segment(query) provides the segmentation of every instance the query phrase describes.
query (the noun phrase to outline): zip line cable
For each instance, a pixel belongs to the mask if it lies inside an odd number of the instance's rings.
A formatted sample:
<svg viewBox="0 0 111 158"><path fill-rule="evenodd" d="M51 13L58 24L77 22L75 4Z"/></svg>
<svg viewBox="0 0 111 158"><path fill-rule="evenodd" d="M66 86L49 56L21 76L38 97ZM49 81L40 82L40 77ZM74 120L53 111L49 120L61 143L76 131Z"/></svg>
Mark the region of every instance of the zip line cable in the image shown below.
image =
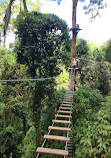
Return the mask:
<svg viewBox="0 0 111 158"><path fill-rule="evenodd" d="M57 76L55 77L44 78L30 79L10 79L4 80L0 80L0 82L20 82L27 81L25 82L30 81L40 81L53 79L59 77ZM102 63L102 62L90 60L86 59L78 58L78 61L82 61L96 63ZM65 71L69 71L70 69L70 65L67 70ZM109 64L110 65L111 67L111 64ZM110 74L109 73L109 75L110 75Z"/></svg>
<svg viewBox="0 0 111 158"><path fill-rule="evenodd" d="M94 62L98 63L102 63L98 61L90 60L86 59L78 58L79 61L84 61L89 62L93 62L96 63Z"/></svg>
<svg viewBox="0 0 111 158"><path fill-rule="evenodd" d="M49 80L57 78L58 76L54 77L43 78L31 79L10 79L0 80L0 82L20 82L27 81L25 82L30 81L38 81ZM69 71L70 67L70 65L67 70L66 68L66 71ZM62 75L63 75L63 74L62 73Z"/></svg>
<svg viewBox="0 0 111 158"><path fill-rule="evenodd" d="M37 81L48 80L53 79L59 77L57 76L58 77L53 77L45 78L31 79L12 79L4 80L0 80L0 82L16 82L29 81Z"/></svg>
<svg viewBox="0 0 111 158"><path fill-rule="evenodd" d="M78 57L78 61L83 61L95 63L102 63L102 62L91 60L79 58ZM110 62L109 65L111 66Z"/></svg>

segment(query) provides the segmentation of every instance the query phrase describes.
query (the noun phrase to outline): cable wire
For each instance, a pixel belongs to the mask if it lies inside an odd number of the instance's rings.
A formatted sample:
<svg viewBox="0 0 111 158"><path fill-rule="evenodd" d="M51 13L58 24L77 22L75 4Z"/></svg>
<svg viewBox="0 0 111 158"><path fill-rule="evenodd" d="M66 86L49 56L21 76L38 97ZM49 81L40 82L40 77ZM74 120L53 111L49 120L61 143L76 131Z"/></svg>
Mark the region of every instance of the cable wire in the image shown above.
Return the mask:
<svg viewBox="0 0 111 158"><path fill-rule="evenodd" d="M48 80L53 79L59 77L57 76L55 77L44 78L32 79L12 79L4 80L0 80L0 82L16 82L29 81L37 81Z"/></svg>

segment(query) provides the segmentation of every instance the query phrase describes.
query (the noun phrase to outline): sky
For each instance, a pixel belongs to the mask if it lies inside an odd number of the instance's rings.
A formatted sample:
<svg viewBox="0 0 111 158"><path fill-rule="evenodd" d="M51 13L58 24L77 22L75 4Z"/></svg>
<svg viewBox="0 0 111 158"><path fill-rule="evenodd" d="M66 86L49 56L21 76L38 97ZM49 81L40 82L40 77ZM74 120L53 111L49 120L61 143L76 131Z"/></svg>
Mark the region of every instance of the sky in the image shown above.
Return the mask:
<svg viewBox="0 0 111 158"><path fill-rule="evenodd" d="M102 45L105 41L110 39L111 37L111 4L111 0L106 0L107 4L107 8L104 9L100 11L100 13L101 17L97 17L94 21L91 22L89 15L86 15L84 10L83 9L84 3L79 2L77 8L77 22L82 30L78 33L78 37L82 38L88 41L92 41L98 45ZM41 1L43 5L41 9L41 12L46 13L51 13L55 14L61 18L66 21L69 27L70 28L71 28L72 22L72 0L62 0L61 4L59 6L56 1L52 1L40 0L40 3Z"/></svg>
<svg viewBox="0 0 111 158"><path fill-rule="evenodd" d="M84 10L83 9L84 3L79 2L77 8L77 22L82 30L78 33L78 37L82 38L88 41L92 41L97 45L102 45L103 43L111 38L111 4L111 0L103 0L107 2L107 8L104 9L100 11L101 17L97 17L93 22L89 22L91 21L89 17L89 15L86 15ZM44 0L39 0L43 5L42 4L41 12L44 13L52 13L58 16L67 22L67 23L70 29L72 25L72 0L62 0L61 4L59 6L56 1ZM7 38L8 43L11 42L13 42L15 37L14 38L13 33L11 34L10 32L10 34Z"/></svg>

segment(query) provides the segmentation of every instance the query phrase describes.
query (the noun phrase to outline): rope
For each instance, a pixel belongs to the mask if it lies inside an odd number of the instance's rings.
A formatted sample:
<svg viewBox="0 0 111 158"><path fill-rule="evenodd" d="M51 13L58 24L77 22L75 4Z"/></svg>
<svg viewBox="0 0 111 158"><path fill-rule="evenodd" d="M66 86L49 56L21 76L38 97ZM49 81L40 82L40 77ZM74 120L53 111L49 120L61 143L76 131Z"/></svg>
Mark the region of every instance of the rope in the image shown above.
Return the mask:
<svg viewBox="0 0 111 158"><path fill-rule="evenodd" d="M82 60L83 61L95 63L104 63L102 62L91 60L79 58L77 59L81 61ZM111 66L110 62L109 65Z"/></svg>
<svg viewBox="0 0 111 158"><path fill-rule="evenodd" d="M30 79L10 79L0 80L0 82L20 82L27 81L25 82L30 81L40 81L54 79L58 77L58 76L54 77L44 78ZM67 73L70 68L70 65L66 71ZM63 77L63 73L62 76L60 77Z"/></svg>
<svg viewBox="0 0 111 158"><path fill-rule="evenodd" d="M79 58L77 59L81 61L82 60L88 62L94 62L95 64L95 62L99 63L103 63L102 62L91 60Z"/></svg>
<svg viewBox="0 0 111 158"><path fill-rule="evenodd" d="M50 78L45 78L31 79L12 79L4 80L0 80L0 82L16 82L29 81L37 81L48 80L53 79L58 77L48 77Z"/></svg>
<svg viewBox="0 0 111 158"><path fill-rule="evenodd" d="M45 147L44 146L47 140L45 139L43 142L41 147ZM40 154L39 152L36 157L37 158L39 158ZM66 143L65 150L67 150L67 141ZM49 130L48 135L50 134L51 130ZM67 138L69 134L69 133L68 131L67 134ZM52 123L52 126L54 126L54 123ZM55 117L55 121L57 118L58 117ZM68 126L69 129L70 125L70 123ZM58 111L57 114L59 114ZM69 69L68 67L68 69L67 72ZM75 74L75 73L74 72L74 74ZM63 77L63 74L62 75ZM62 102L63 104L63 101ZM70 115L71 117L71 114ZM70 121L70 118L69 119ZM65 157L64 156L64 158L65 158Z"/></svg>

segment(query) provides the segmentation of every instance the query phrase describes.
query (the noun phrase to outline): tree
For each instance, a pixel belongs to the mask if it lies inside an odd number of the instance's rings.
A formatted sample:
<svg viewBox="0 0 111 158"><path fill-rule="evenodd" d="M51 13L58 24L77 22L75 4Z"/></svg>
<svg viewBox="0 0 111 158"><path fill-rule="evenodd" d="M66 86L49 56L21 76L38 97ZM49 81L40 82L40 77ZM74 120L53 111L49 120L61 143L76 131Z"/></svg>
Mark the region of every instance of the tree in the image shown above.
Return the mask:
<svg viewBox="0 0 111 158"><path fill-rule="evenodd" d="M0 157L7 157L5 158L11 157L11 155L16 158L21 157L22 151L19 147L20 146L25 135L28 127L30 125L28 125L26 116L30 114L30 113L29 109L27 114L27 104L28 100L27 89L27 83L11 82L2 82L4 83L0 83L0 127L1 125L0 132ZM1 47L0 50L0 79L13 79L22 78L26 76L26 74L27 70L25 66L23 67L23 71L20 70L20 66L18 63L17 65L16 56L12 51L7 50L5 47Z"/></svg>
<svg viewBox="0 0 111 158"><path fill-rule="evenodd" d="M111 109L110 111L111 107L110 100L111 96L109 96L105 99L100 93L98 90L94 90L85 85L82 85L79 89L79 90L74 93L73 115L74 125L74 127L72 131L73 135L73 142L75 153L74 157L77 158L87 158L85 157L91 158L95 157L99 158L104 157L108 158L111 157L111 151L110 153L111 147L110 149L111 143L110 139L111 135Z"/></svg>
<svg viewBox="0 0 111 158"><path fill-rule="evenodd" d="M16 23L17 28L17 32L16 33L19 40L19 42L17 43L15 51L17 52L17 58L19 63L20 61L20 64L25 64L28 66L29 74L31 77L36 78L53 77L59 74L60 73L59 69L59 65L57 64L61 58L60 49L63 44L68 37L68 35L67 24L56 16L55 15L47 14L42 14L35 12L27 14L23 13L21 13L19 17L18 15L17 25ZM36 133L37 147L40 143L40 120L42 108L42 101L46 94L47 96L49 91L51 83L54 87L54 80L49 81L45 80L47 81L41 81L33 83L30 84L30 94L32 94L30 97L30 106L32 113L32 118Z"/></svg>
<svg viewBox="0 0 111 158"><path fill-rule="evenodd" d="M89 50L87 55L87 59L97 61L103 61L104 59L104 53L101 47L96 45L95 43L91 42L88 43Z"/></svg>
<svg viewBox="0 0 111 158"><path fill-rule="evenodd" d="M103 45L103 50L105 53L105 57L106 61L110 62L111 64L111 38L110 41L109 39L104 47Z"/></svg>
<svg viewBox="0 0 111 158"><path fill-rule="evenodd" d="M108 63L106 62L105 62L101 61L103 62L90 62L86 63L86 66L83 61L82 65L81 74L81 78L82 82L86 83L87 84L93 89L97 89L101 91L103 95L107 95L110 90L111 90L110 83L110 75L109 77L110 71L110 67Z"/></svg>
<svg viewBox="0 0 111 158"><path fill-rule="evenodd" d="M76 49L76 51L77 57L82 58L80 57L86 58L86 57L88 54L88 50L89 50L88 46L87 41L83 40L85 39L77 38Z"/></svg>

